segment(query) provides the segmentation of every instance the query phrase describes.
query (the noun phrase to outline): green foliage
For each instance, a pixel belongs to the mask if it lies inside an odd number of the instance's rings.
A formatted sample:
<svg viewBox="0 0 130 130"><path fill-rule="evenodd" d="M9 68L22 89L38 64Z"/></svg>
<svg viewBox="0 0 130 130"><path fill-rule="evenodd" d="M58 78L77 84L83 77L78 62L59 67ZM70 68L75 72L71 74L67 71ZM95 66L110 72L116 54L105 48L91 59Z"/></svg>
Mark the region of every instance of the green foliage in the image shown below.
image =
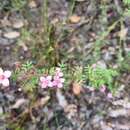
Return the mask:
<svg viewBox="0 0 130 130"><path fill-rule="evenodd" d="M12 8L12 10L18 11L22 9L27 3L27 0L11 0Z"/></svg>
<svg viewBox="0 0 130 130"><path fill-rule="evenodd" d="M125 15L125 17L130 15L130 9L126 9L123 14L124 17Z"/></svg>
<svg viewBox="0 0 130 130"><path fill-rule="evenodd" d="M69 15L70 17L73 13L76 5L76 0L70 0L69 7Z"/></svg>
<svg viewBox="0 0 130 130"><path fill-rule="evenodd" d="M118 74L116 70L110 69L100 68L102 67L98 66L95 68L94 68L90 66L89 66L85 68L86 75L87 77L88 82L89 80L89 85L98 89L103 85L106 85L110 91L113 91L113 85L112 87L113 81L113 77L117 76Z"/></svg>
<svg viewBox="0 0 130 130"><path fill-rule="evenodd" d="M26 130L24 128L18 127L16 128L14 129L16 130Z"/></svg>
<svg viewBox="0 0 130 130"><path fill-rule="evenodd" d="M36 85L38 81L38 76L36 74L36 70L35 70L33 65L31 61L27 61L27 62L23 64L18 68L15 70L12 76L13 80L19 81L21 86L22 86L25 91L33 92L33 91L36 87Z"/></svg>
<svg viewBox="0 0 130 130"><path fill-rule="evenodd" d="M17 123L11 123L13 122L10 123L7 125L8 129L15 130L25 130L21 125ZM3 129L2 128L2 130L3 130Z"/></svg>
<svg viewBox="0 0 130 130"><path fill-rule="evenodd" d="M118 75L117 71L112 69L102 68L99 66L98 66L95 68L94 68L90 66L84 68L80 66L76 66L72 69L73 68L67 68L69 67L65 64L61 63L59 66L64 74L63 78L64 77L66 79L64 85L67 86L73 81L79 83L83 84L82 83L87 80L89 83L89 85L98 89L103 85L106 85L110 91L113 91L114 89L113 83L113 78ZM40 69L35 67L34 66L31 61L28 61L22 65L21 64L21 68L16 71L15 72L13 76L15 80L19 79L20 77L20 83L24 90L28 92L33 92L37 86L37 85L39 81L40 76L45 75L54 75L55 69L55 67L47 68Z"/></svg>
<svg viewBox="0 0 130 130"><path fill-rule="evenodd" d="M28 92L33 92L33 90L37 87L38 79L39 81L38 76L37 78L34 74L34 76L32 76L28 79L24 81L22 85L23 85L23 89Z"/></svg>
<svg viewBox="0 0 130 130"><path fill-rule="evenodd" d="M33 68L33 65L31 61L28 61L24 64L22 64L21 70L27 71Z"/></svg>
<svg viewBox="0 0 130 130"><path fill-rule="evenodd" d="M67 73L67 65L63 63L59 63L58 65L61 69L63 73Z"/></svg>
<svg viewBox="0 0 130 130"><path fill-rule="evenodd" d="M10 5L10 1L8 0L0 0L0 11L5 10L9 10L11 8Z"/></svg>
<svg viewBox="0 0 130 130"><path fill-rule="evenodd" d="M130 5L130 0L123 0L124 4L128 5L129 3Z"/></svg>
<svg viewBox="0 0 130 130"><path fill-rule="evenodd" d="M49 69L49 74L52 75L54 75L55 69L56 68L52 67Z"/></svg>
<svg viewBox="0 0 130 130"><path fill-rule="evenodd" d="M74 68L73 73L73 80L77 82L78 83L82 83L83 81L83 67L79 66L78 66Z"/></svg>
<svg viewBox="0 0 130 130"><path fill-rule="evenodd" d="M55 30L55 26L49 21L48 14L48 0L44 0L41 8L41 28L38 33L37 35L37 33L33 35L34 37L34 41L32 41L33 43L31 48L33 52L32 55L32 56L36 61L38 63L36 64L40 66L44 64L47 67L51 67L57 64L58 62L59 57L57 48L58 46L56 41Z"/></svg>
<svg viewBox="0 0 130 130"><path fill-rule="evenodd" d="M27 3L27 0L0 0L0 11L4 10L3 11L5 10L8 11L18 11L22 10Z"/></svg>
<svg viewBox="0 0 130 130"><path fill-rule="evenodd" d="M128 52L128 53L125 57L123 61L121 62L120 67L120 71L126 72L130 72L130 52Z"/></svg>
<svg viewBox="0 0 130 130"><path fill-rule="evenodd" d="M21 36L18 41L18 42L23 41L21 42L29 41L31 37L31 33L25 28L22 28L20 34L21 32Z"/></svg>
<svg viewBox="0 0 130 130"><path fill-rule="evenodd" d="M52 68L48 67L40 68L35 67L31 61L28 61L24 63L25 64L20 65L20 67L15 70L12 75L12 79L15 81L18 81L20 86L22 87L25 92L30 92L32 95L33 93L36 89L38 86L39 78L42 76L50 75L54 75L56 67L50 67ZM59 64L59 66L62 70L63 74L66 70L66 66L63 64ZM64 77L65 79L65 76Z"/></svg>

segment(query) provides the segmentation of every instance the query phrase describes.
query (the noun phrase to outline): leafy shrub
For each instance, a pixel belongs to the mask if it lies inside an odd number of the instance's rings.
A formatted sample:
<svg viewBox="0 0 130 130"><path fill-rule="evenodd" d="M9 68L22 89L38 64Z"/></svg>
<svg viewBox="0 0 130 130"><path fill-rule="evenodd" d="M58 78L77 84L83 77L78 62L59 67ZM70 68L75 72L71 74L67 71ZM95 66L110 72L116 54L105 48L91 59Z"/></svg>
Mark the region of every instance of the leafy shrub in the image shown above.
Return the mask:
<svg viewBox="0 0 130 130"><path fill-rule="evenodd" d="M113 91L113 85L112 87L113 81L113 77L118 75L117 71L112 69L102 68L99 66L97 66L93 68L92 66L88 66L88 68L87 66L85 70L86 72L87 80L89 81L89 85L98 89L103 85L106 85L109 90L112 91Z"/></svg>

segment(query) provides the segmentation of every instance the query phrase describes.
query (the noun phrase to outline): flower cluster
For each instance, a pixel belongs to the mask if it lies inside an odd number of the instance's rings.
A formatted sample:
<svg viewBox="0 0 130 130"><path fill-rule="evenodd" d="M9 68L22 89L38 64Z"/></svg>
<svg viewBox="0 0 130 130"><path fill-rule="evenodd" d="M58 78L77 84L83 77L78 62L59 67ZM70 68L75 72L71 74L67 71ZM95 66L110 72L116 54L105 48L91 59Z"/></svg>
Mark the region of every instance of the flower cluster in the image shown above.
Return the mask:
<svg viewBox="0 0 130 130"><path fill-rule="evenodd" d="M42 88L55 87L60 88L64 87L63 86L64 81L63 74L60 68L56 68L55 72L53 76L49 75L50 76L44 76L40 77L40 83L39 83Z"/></svg>
<svg viewBox="0 0 130 130"><path fill-rule="evenodd" d="M9 78L11 75L11 71L7 70L5 71L4 72L2 68L0 68L0 84L1 84L6 87L9 86Z"/></svg>

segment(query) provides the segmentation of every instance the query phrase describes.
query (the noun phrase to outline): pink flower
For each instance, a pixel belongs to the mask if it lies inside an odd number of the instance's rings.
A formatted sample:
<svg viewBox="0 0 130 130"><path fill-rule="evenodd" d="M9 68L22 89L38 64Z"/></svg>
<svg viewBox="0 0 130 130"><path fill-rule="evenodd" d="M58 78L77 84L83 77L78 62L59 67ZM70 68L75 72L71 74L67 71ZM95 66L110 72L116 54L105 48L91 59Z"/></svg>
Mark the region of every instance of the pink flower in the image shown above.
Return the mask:
<svg viewBox="0 0 130 130"><path fill-rule="evenodd" d="M58 77L59 76L54 76L53 85L54 86L59 87L57 88L62 88L63 86L64 80L65 82L64 78Z"/></svg>
<svg viewBox="0 0 130 130"><path fill-rule="evenodd" d="M61 72L61 68L57 67L56 66L56 71L59 72Z"/></svg>
<svg viewBox="0 0 130 130"><path fill-rule="evenodd" d="M42 76L41 78L40 76L40 85L42 88L53 87L53 85L51 79L52 81L52 76L48 76L46 77Z"/></svg>
<svg viewBox="0 0 130 130"><path fill-rule="evenodd" d="M53 86L60 88L64 87L63 86L64 81L65 79L61 77L63 77L63 73L61 72L61 68L57 67L55 73L53 80Z"/></svg>
<svg viewBox="0 0 130 130"><path fill-rule="evenodd" d="M100 89L100 92L104 93L106 90L106 86L104 85L102 85Z"/></svg>
<svg viewBox="0 0 130 130"><path fill-rule="evenodd" d="M107 96L110 100L113 96L112 95L112 94L113 93L108 93Z"/></svg>
<svg viewBox="0 0 130 130"><path fill-rule="evenodd" d="M92 67L94 70L97 66L97 64L92 64L91 68Z"/></svg>
<svg viewBox="0 0 130 130"><path fill-rule="evenodd" d="M40 78L40 86L43 88L51 87L55 87L62 88L63 86L64 80L65 79L61 77L63 77L63 73L62 73L60 68L56 68L53 78L52 76L48 76L44 77L45 76L41 77Z"/></svg>
<svg viewBox="0 0 130 130"><path fill-rule="evenodd" d="M63 77L63 73L62 73L60 68L56 68L55 76L59 77Z"/></svg>
<svg viewBox="0 0 130 130"><path fill-rule="evenodd" d="M8 79L11 75L11 71L7 70L5 71L4 72L2 68L0 68L0 84L1 84L6 87L7 86L9 86L9 79Z"/></svg>

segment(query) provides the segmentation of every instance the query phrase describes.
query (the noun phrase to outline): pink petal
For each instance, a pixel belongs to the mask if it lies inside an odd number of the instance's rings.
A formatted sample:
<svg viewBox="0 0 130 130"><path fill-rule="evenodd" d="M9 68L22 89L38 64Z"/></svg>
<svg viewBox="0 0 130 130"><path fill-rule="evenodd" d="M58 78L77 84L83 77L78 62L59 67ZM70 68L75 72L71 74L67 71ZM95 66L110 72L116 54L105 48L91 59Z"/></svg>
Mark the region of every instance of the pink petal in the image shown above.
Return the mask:
<svg viewBox="0 0 130 130"><path fill-rule="evenodd" d="M55 80L59 80L61 78L58 76L54 76L53 79Z"/></svg>
<svg viewBox="0 0 130 130"><path fill-rule="evenodd" d="M64 76L63 75L62 71L61 73L60 71L58 75L60 76L58 77L60 77Z"/></svg>
<svg viewBox="0 0 130 130"><path fill-rule="evenodd" d="M48 87L53 87L53 83L51 82L49 82L48 85Z"/></svg>
<svg viewBox="0 0 130 130"><path fill-rule="evenodd" d="M57 66L56 71L60 72L61 70L62 69L58 67Z"/></svg>
<svg viewBox="0 0 130 130"><path fill-rule="evenodd" d="M4 80L0 79L0 84L2 84L2 81Z"/></svg>
<svg viewBox="0 0 130 130"><path fill-rule="evenodd" d="M47 76L46 79L48 80L52 80L52 76Z"/></svg>
<svg viewBox="0 0 130 130"><path fill-rule="evenodd" d="M62 82L61 84L60 82L57 86L58 88L62 88L63 86Z"/></svg>
<svg viewBox="0 0 130 130"><path fill-rule="evenodd" d="M92 64L92 68L96 68L97 66L97 64Z"/></svg>
<svg viewBox="0 0 130 130"><path fill-rule="evenodd" d="M2 82L2 85L6 87L9 86L9 80L8 79L4 79Z"/></svg>
<svg viewBox="0 0 130 130"><path fill-rule="evenodd" d="M108 93L107 96L109 99L113 97L112 94L113 93Z"/></svg>
<svg viewBox="0 0 130 130"><path fill-rule="evenodd" d="M53 86L56 86L57 85L56 81L54 81L52 82Z"/></svg>
<svg viewBox="0 0 130 130"><path fill-rule="evenodd" d="M47 85L43 84L41 84L41 88L47 88Z"/></svg>
<svg viewBox="0 0 130 130"><path fill-rule="evenodd" d="M63 83L65 80L66 79L62 78L59 80Z"/></svg>
<svg viewBox="0 0 130 130"><path fill-rule="evenodd" d="M40 78L41 83L44 79L45 81L45 77L40 77Z"/></svg>
<svg viewBox="0 0 130 130"><path fill-rule="evenodd" d="M102 85L100 89L101 90L99 91L104 93L106 90L106 86L104 85Z"/></svg>
<svg viewBox="0 0 130 130"><path fill-rule="evenodd" d="M5 71L4 70L4 75L7 79L8 78L11 76L11 71L7 71L9 70Z"/></svg>

